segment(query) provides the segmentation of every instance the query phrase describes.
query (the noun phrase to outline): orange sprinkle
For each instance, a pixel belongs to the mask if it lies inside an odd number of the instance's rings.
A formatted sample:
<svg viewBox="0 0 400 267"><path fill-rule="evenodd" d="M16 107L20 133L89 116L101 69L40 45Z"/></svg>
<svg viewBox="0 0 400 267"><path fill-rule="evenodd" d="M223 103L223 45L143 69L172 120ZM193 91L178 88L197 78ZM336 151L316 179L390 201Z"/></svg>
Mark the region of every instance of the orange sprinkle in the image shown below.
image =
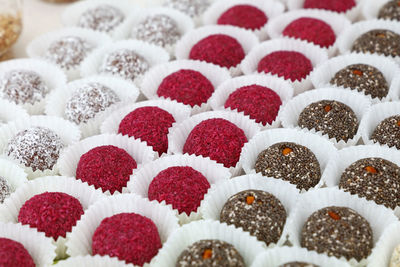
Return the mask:
<svg viewBox="0 0 400 267"><path fill-rule="evenodd" d="M204 249L203 255L203 259L210 259L212 256L212 250L210 249L206 249L205 251Z"/></svg>
<svg viewBox="0 0 400 267"><path fill-rule="evenodd" d="M365 170L370 173L377 173L377 171L374 167L370 166L366 166L368 167L365 167Z"/></svg>
<svg viewBox="0 0 400 267"><path fill-rule="evenodd" d="M340 215L332 211L329 211L328 214L333 220L340 220L341 219Z"/></svg>
<svg viewBox="0 0 400 267"><path fill-rule="evenodd" d="M358 76L362 76L363 74L364 73L360 70L356 69L352 71L353 73L354 74Z"/></svg>
<svg viewBox="0 0 400 267"><path fill-rule="evenodd" d="M292 152L294 151L290 148L287 147L282 150L282 154L285 156L291 153Z"/></svg>
<svg viewBox="0 0 400 267"><path fill-rule="evenodd" d="M247 196L246 198L246 202L249 206L250 205L254 202L255 198L254 196Z"/></svg>
<svg viewBox="0 0 400 267"><path fill-rule="evenodd" d="M399 2L398 0L397 5L400 6L400 1Z"/></svg>
<svg viewBox="0 0 400 267"><path fill-rule="evenodd" d="M397 125L400 126L400 119L398 122L397 120Z"/></svg>
<svg viewBox="0 0 400 267"><path fill-rule="evenodd" d="M382 38L385 38L387 36L383 33L379 33L375 36Z"/></svg>
<svg viewBox="0 0 400 267"><path fill-rule="evenodd" d="M333 108L329 105L326 105L324 108L325 111L328 112Z"/></svg>

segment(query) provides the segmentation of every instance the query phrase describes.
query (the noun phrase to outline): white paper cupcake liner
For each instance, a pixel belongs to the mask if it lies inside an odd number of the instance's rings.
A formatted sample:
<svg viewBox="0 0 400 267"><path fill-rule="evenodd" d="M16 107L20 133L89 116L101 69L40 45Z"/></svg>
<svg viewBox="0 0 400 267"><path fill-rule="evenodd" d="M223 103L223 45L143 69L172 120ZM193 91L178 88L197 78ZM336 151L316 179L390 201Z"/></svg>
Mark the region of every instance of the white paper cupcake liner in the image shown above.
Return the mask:
<svg viewBox="0 0 400 267"><path fill-rule="evenodd" d="M391 1L392 0L376 0L372 1L364 1L363 3L362 10L362 14L364 18L364 19L369 20L377 19L379 14L380 9L387 3Z"/></svg>
<svg viewBox="0 0 400 267"><path fill-rule="evenodd" d="M222 68L216 65L204 62L188 60L177 60L179 61L174 61L157 66L153 68L144 76L143 81L140 87L144 95L149 99L158 99L160 98L165 99L164 97L160 97L157 95L157 91L160 85L165 78L173 73L183 69L187 69L197 71L206 77L212 84L216 90L219 85L231 78L229 73L226 68ZM187 104L186 106L190 108L192 114L195 114L207 111L210 109L210 98L207 102L200 105L196 105L193 107Z"/></svg>
<svg viewBox="0 0 400 267"><path fill-rule="evenodd" d="M102 65L104 60L109 54L122 49L126 49L134 51L145 59L149 65L149 69L155 66L169 61L169 55L163 48L140 41L136 40L124 40L111 43L103 46L96 49L82 62L81 67L81 76L84 77L101 74L103 76L115 76L111 74L100 73L100 69L99 69ZM136 85L140 85L144 74L135 78L134 82Z"/></svg>
<svg viewBox="0 0 400 267"><path fill-rule="evenodd" d="M120 100L119 102L115 103L103 111L97 113L95 117L84 123L78 125L82 133L82 139L100 133L100 125L109 114L125 103L132 103L136 101L140 93L138 88L134 84L120 78L114 77L92 76L84 79L76 80L67 84L66 86L52 92L47 100L45 111L47 115L50 115L65 118L65 108L73 93L83 86L92 83L99 83L109 88L117 95Z"/></svg>
<svg viewBox="0 0 400 267"><path fill-rule="evenodd" d="M313 68L315 68L327 60L329 59L325 50L319 47L305 41L293 39L285 38L281 38L264 42L254 47L242 62L241 64L241 68L244 74L248 75L249 74L257 73L258 65L261 60L267 55L273 52L282 51L293 51L301 53L311 61ZM289 79L285 80L293 86L295 95L299 94L303 92L312 88L310 77L311 73L301 80L297 80L293 82ZM277 77L277 75L272 75Z"/></svg>
<svg viewBox="0 0 400 267"><path fill-rule="evenodd" d="M353 64L366 64L374 67L381 71L389 86L389 91L387 96L381 99L377 98L372 98L371 95L366 95L373 103L384 102L392 100L399 100L400 76L400 67L393 61L387 58L381 56L355 53L356 54L351 54L332 58L317 67L310 76L312 82L315 88L328 87L335 87L344 88L346 87L330 84L330 80L334 77L337 72L346 67ZM365 95L364 92L360 92L360 93ZM350 88L345 88L350 90Z"/></svg>
<svg viewBox="0 0 400 267"><path fill-rule="evenodd" d="M229 121L234 124L239 128L243 130L245 134L248 141L250 141L260 130L259 125L253 120L246 116L241 113L234 112L230 111L212 111L208 112L205 112L194 116L187 119L181 123L174 125L170 131L168 137L168 152L174 154L181 154L186 140L193 128L203 121L208 119L221 118ZM235 167L231 167L230 170L233 176L237 176L241 171L241 165L239 161Z"/></svg>
<svg viewBox="0 0 400 267"><path fill-rule="evenodd" d="M132 193L139 195L145 198L148 198L148 188L154 177L155 177L162 171L170 167L181 166L189 166L204 175L211 187L223 181L228 180L231 176L229 169L224 167L223 165L204 157L186 154L184 155L176 155L166 156L142 166L142 168L132 175L131 174L130 180L127 185L128 190ZM176 210L177 215L181 224L184 224L192 221L201 219L200 206L196 212L191 212L189 216L184 212L180 213ZM161 204L167 205L164 200Z"/></svg>
<svg viewBox="0 0 400 267"><path fill-rule="evenodd" d="M250 30L261 40L266 40L268 37L266 26L269 20L283 13L285 9L285 7L281 2L277 1L270 1L266 2L262 0L224 0L220 1L217 1L212 4L203 15L203 25L216 25L218 20L222 14L231 8L237 5L250 5L257 8L265 13L268 19L267 23L259 29L255 30Z"/></svg>
<svg viewBox="0 0 400 267"><path fill-rule="evenodd" d="M222 34L227 35L237 40L241 45L246 56L254 46L255 47L259 42L257 36L253 33L244 29L232 26L211 25L209 26L205 26L191 31L181 38L179 42L176 44L175 55L178 60L183 59L189 59L190 52L194 45L203 39L211 35L218 34ZM230 68L229 70L232 76L238 76L241 74L240 65L239 63L238 65ZM227 69L229 68L224 67L223 68Z"/></svg>
<svg viewBox="0 0 400 267"><path fill-rule="evenodd" d="M79 267L95 266L98 267L119 267L134 266L131 264L126 264L126 262L118 260L118 258L114 257L95 255L96 256L85 255L87 256L83 256L69 257L68 259L60 261L55 265L58 267L72 267L70 266Z"/></svg>
<svg viewBox="0 0 400 267"><path fill-rule="evenodd" d="M13 70L20 70L31 71L39 75L49 90L43 99L32 104L28 103L23 104L19 104L18 107L22 107L27 112L31 115L38 115L43 114L46 100L52 90L61 87L65 85L67 81L67 77L61 69L55 65L46 61L38 59L15 59L13 60L7 61L0 63L0 79L9 72ZM25 115L21 111L9 104L4 104L7 105L8 112L0 111L3 115L0 117L4 117L10 120L15 118L18 116Z"/></svg>
<svg viewBox="0 0 400 267"><path fill-rule="evenodd" d="M26 110L20 106L16 104L4 99L0 99L0 126L17 119L29 116Z"/></svg>
<svg viewBox="0 0 400 267"><path fill-rule="evenodd" d="M288 12L276 17L269 22L267 26L267 31L269 35L272 39L275 38L283 37L282 33L285 28L293 21L300 18L305 17L317 19L321 20L330 25L336 36L336 42L331 46L327 48L320 48L325 50L330 57L335 55L337 51L338 38L344 30L350 26L350 21L345 17L339 14L333 12L321 10L309 9L311 10L297 10ZM290 39L296 39L291 37L284 37Z"/></svg>
<svg viewBox="0 0 400 267"><path fill-rule="evenodd" d="M351 108L357 117L359 124L362 117L370 108L371 104L367 97L351 90L336 88L322 88L303 93L295 97L286 104L281 113L281 120L284 128L295 128L304 131L309 131L317 134L327 139L335 145L339 149L343 148L343 147L355 145L359 140L361 136L360 126L355 136L346 142L343 140L338 141L334 138L329 138L328 135L314 129L309 130L306 128L303 129L298 126L298 119L300 114L306 107L312 103L324 100L333 100L341 102Z"/></svg>
<svg viewBox="0 0 400 267"><path fill-rule="evenodd" d="M28 176L24 169L20 167L18 165L11 161L7 159L3 158L0 157L0 177L4 178L8 183L9 187L10 185L11 192L13 192L18 188L25 184L28 181L27 176Z"/></svg>
<svg viewBox="0 0 400 267"><path fill-rule="evenodd" d="M295 246L300 246L301 231L305 222L312 213L320 209L331 206L347 207L353 209L368 221L373 232L373 241L374 246L380 238L384 230L390 225L398 220L391 210L375 204L374 202L365 200L341 191L335 188L325 188L321 189L313 190L301 195L296 206L295 210L288 219L286 229L289 236L289 241ZM365 266L369 262L365 258L358 263L354 258L348 261L353 266ZM343 256L340 260L346 260Z"/></svg>
<svg viewBox="0 0 400 267"><path fill-rule="evenodd" d="M256 238L241 230L236 228L232 225L228 226L227 224L209 220L204 221L197 221L183 226L173 233L158 254L151 263L153 267L171 267L175 266L178 257L187 247L200 240L213 239L227 242L235 247L242 257L247 267L250 266L256 257L256 256L265 251L262 242L258 241Z"/></svg>
<svg viewBox="0 0 400 267"><path fill-rule="evenodd" d="M26 51L29 57L34 58L41 58L46 60L45 55L50 45L54 42L59 40L60 38L68 36L75 36L81 38L92 46L92 51L101 46L111 42L111 38L107 34L95 31L88 29L76 28L73 27L69 28L65 28L60 30L47 33L36 38L27 45ZM73 80L80 77L80 66L82 66L83 61L80 65L69 69L63 69L69 80ZM89 51L87 58L91 53Z"/></svg>
<svg viewBox="0 0 400 267"><path fill-rule="evenodd" d="M29 199L36 195L47 192L63 192L78 199L82 206L83 210L86 210L90 206L105 197L100 190L95 190L93 186L88 186L88 185L76 180L72 177L52 176L47 176L29 182L20 187L8 198L5 201L0 207L0 221L18 223L18 217L20 209ZM56 240L50 238L57 247L56 252L58 257L63 258L66 250L65 243L68 238L60 237Z"/></svg>
<svg viewBox="0 0 400 267"><path fill-rule="evenodd" d="M32 127L43 127L47 128L51 130L59 136L64 146L60 153L64 150L70 145L74 143L79 141L81 133L77 126L71 122L65 120L61 118L50 116L30 116L32 117L21 118L17 120L11 122L5 125L0 128L0 152L3 154L9 142L15 135L24 130L28 129ZM54 165L52 169L47 169L43 171L39 170L33 171L32 167L28 167L9 157L7 157L11 160L16 163L22 168L23 168L28 175L28 179L33 179L37 177L46 176L57 175L59 170L58 166L58 162Z"/></svg>

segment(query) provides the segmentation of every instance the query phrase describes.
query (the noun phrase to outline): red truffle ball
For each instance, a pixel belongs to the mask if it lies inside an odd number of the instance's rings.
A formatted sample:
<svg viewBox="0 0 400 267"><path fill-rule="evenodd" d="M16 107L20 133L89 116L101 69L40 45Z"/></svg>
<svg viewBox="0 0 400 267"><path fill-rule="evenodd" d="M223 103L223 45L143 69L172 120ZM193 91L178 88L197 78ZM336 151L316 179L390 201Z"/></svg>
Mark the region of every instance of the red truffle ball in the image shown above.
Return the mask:
<svg viewBox="0 0 400 267"><path fill-rule="evenodd" d="M264 125L272 123L275 119L281 106L282 102L278 94L272 90L266 87L254 84L254 85L245 86L238 89L231 93L225 103L225 108L237 109L240 113L243 111L245 115L249 115L251 118L257 120L255 121Z"/></svg>
<svg viewBox="0 0 400 267"><path fill-rule="evenodd" d="M173 208L178 210L180 214L184 212L188 215L192 212L196 211L204 197L210 187L208 180L199 172L188 166L182 167L170 167L162 171L155 177L153 179L149 186L148 193L148 198L151 200L156 200L160 202L165 200L167 204L171 204Z"/></svg>
<svg viewBox="0 0 400 267"><path fill-rule="evenodd" d="M216 35L211 35L201 40L196 44L192 48L190 52L189 58L193 60L199 60L204 61L218 65L222 67L228 67L226 68L234 67L241 63L245 56L245 53L240 43L234 38L230 36L223 34L214 34Z"/></svg>
<svg viewBox="0 0 400 267"><path fill-rule="evenodd" d="M118 133L139 139L146 142L150 146L160 155L167 152L168 146L168 135L169 129L175 121L174 117L169 112L157 107L142 107L134 110L124 117L119 126Z"/></svg>
<svg viewBox="0 0 400 267"><path fill-rule="evenodd" d="M262 27L267 23L268 19L264 12L258 8L254 6L250 5L235 5L227 10L221 15L217 21L217 24L226 25L231 25L247 29L254 30L260 29Z"/></svg>
<svg viewBox="0 0 400 267"><path fill-rule="evenodd" d="M92 247L93 255L108 255L112 257L117 257L121 260L130 263L141 266L145 263L148 263L158 252L162 245L161 242L156 225L150 219L135 213L120 213L104 219L102 221L95 231L92 238Z"/></svg>
<svg viewBox="0 0 400 267"><path fill-rule="evenodd" d="M29 225L32 228L36 228L40 232L44 232L47 237L52 237L56 240L60 237L66 237L66 233L71 231L84 212L81 204L78 199L62 192L46 192L34 196L24 203L19 212L18 218L18 222Z"/></svg>
<svg viewBox="0 0 400 267"><path fill-rule="evenodd" d="M13 240L6 238L0 238L0 266L15 267L35 267L35 264L31 256L22 244Z"/></svg>
<svg viewBox="0 0 400 267"><path fill-rule="evenodd" d="M356 6L356 4L355 0L331 0L327 1L327 0L323 1L319 0L305 0L303 6L305 8L310 8L323 9L340 13L345 12L351 9Z"/></svg>
<svg viewBox="0 0 400 267"><path fill-rule="evenodd" d="M107 145L93 148L81 156L76 171L76 178L88 183L90 185L94 185L95 189L100 188L105 192L109 190L111 194L117 191L122 192L122 188L126 186L130 176L135 168L137 167L136 161L124 150L115 146Z"/></svg>
<svg viewBox="0 0 400 267"><path fill-rule="evenodd" d="M244 131L232 123L227 120L219 118L205 120L203 121L193 128L186 141L183 148L183 153L193 154L211 158L211 159L223 164L227 168L236 166L236 165L239 160L242 147L247 141Z"/></svg>

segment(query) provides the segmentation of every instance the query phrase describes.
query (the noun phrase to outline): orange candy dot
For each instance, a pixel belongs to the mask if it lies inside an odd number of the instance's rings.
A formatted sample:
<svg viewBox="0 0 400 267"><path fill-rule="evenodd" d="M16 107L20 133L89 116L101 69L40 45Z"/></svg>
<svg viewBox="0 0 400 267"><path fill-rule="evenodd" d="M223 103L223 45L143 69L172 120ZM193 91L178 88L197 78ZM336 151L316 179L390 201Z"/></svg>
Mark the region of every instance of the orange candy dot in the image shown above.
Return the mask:
<svg viewBox="0 0 400 267"><path fill-rule="evenodd" d="M400 121L397 121L397 125L400 126Z"/></svg>
<svg viewBox="0 0 400 267"><path fill-rule="evenodd" d="M365 170L370 173L377 173L377 171L374 167L370 166L366 166L368 167L365 167Z"/></svg>
<svg viewBox="0 0 400 267"><path fill-rule="evenodd" d="M351 71L354 72L352 73L358 76L362 76L363 74L364 73L360 70L354 69L356 70Z"/></svg>
<svg viewBox="0 0 400 267"><path fill-rule="evenodd" d="M290 148L287 147L282 150L282 154L285 156L291 153L292 152L294 151Z"/></svg>
<svg viewBox="0 0 400 267"><path fill-rule="evenodd" d="M328 112L333 108L329 105L326 105L324 108L325 111Z"/></svg>
<svg viewBox="0 0 400 267"><path fill-rule="evenodd" d="M329 211L328 214L333 220L340 220L341 219L340 215L332 211Z"/></svg>
<svg viewBox="0 0 400 267"><path fill-rule="evenodd" d="M210 249L206 249L205 251L204 249L203 255L203 259L210 259L212 256L212 250Z"/></svg>
<svg viewBox="0 0 400 267"><path fill-rule="evenodd" d="M249 206L250 205L254 202L255 199L254 196L247 196L246 198L246 202Z"/></svg>

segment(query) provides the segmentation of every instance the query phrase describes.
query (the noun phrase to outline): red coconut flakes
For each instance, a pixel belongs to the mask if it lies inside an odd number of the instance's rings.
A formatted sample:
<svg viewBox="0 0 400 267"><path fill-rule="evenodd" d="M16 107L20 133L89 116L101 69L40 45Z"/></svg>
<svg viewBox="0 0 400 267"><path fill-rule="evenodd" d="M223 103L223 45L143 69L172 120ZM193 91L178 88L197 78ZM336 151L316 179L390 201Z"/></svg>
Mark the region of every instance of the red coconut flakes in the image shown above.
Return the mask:
<svg viewBox="0 0 400 267"><path fill-rule="evenodd" d="M130 263L141 266L145 263L148 263L158 252L158 251L162 246L157 228L153 221L146 217L133 213L120 213L107 218L103 219L95 231L92 237L92 247L93 255L98 254L102 256L107 255L111 257L117 257L121 260Z"/></svg>
<svg viewBox="0 0 400 267"><path fill-rule="evenodd" d="M295 20L286 26L282 33L285 36L292 37L298 39L305 40L313 43L325 48L332 46L336 40L336 36L333 30L330 25L323 21L315 18L304 17Z"/></svg>
<svg viewBox="0 0 400 267"><path fill-rule="evenodd" d="M226 25L231 25L247 29L254 30L260 29L262 27L267 23L268 19L264 12L255 6L243 4L244 5L236 5L232 7L227 10L221 15L217 21L217 24Z"/></svg>
<svg viewBox="0 0 400 267"><path fill-rule="evenodd" d="M157 91L157 95L161 97L170 98L186 105L190 105L192 107L206 103L211 96L214 91L214 87L210 81L201 73L197 71L188 69L182 69L167 76L163 80L159 86Z"/></svg>
<svg viewBox="0 0 400 267"><path fill-rule="evenodd" d="M19 212L18 218L18 222L29 225L31 228L35 228L40 232L44 232L47 237L51 237L57 240L60 236L65 238L67 232L70 232L84 212L81 204L78 199L65 193L59 192L46 192L34 196L24 203Z"/></svg>
<svg viewBox="0 0 400 267"><path fill-rule="evenodd" d="M186 141L183 148L183 153L194 154L198 156L210 157L211 159L223 164L227 168L236 166L237 163L240 157L241 150L244 144L244 143L248 142L243 130L227 120L219 118L205 120L203 121L193 128Z"/></svg>
<svg viewBox="0 0 400 267"><path fill-rule="evenodd" d="M12 266L19 267L34 267L36 266L31 256L24 246L20 243L16 241L6 238L0 236L0 266L8 266L8 267Z"/></svg>
<svg viewBox="0 0 400 267"><path fill-rule="evenodd" d="M289 79L293 82L297 80L299 81L307 77L313 68L311 61L305 56L301 53L294 51L277 51L269 54L262 58L258 64L257 72L262 72L274 74L278 75L279 77L283 77L287 80Z"/></svg>
<svg viewBox="0 0 400 267"><path fill-rule="evenodd" d="M165 200L167 204L171 204L173 208L178 210L180 214L184 212L188 215L192 212L196 211L204 197L210 187L208 180L203 175L203 174L188 166L179 166L175 167L170 167L162 171L154 177L149 186L148 193L148 198L151 200L156 200L160 202Z"/></svg>
<svg viewBox="0 0 400 267"><path fill-rule="evenodd" d="M124 150L115 146L107 145L93 148L81 156L76 171L76 178L88 183L90 185L94 185L95 188L101 188L105 193L108 189L112 195L116 191L122 192L122 188L126 186L130 176L135 168L137 167L136 161Z"/></svg>
<svg viewBox="0 0 400 267"><path fill-rule="evenodd" d="M264 124L262 125L270 124L274 121L282 104L282 102L278 94L272 90L266 87L258 85L253 84L248 86L241 87L230 94L224 106L226 108L236 109L240 112L244 112L245 115L248 115L257 122Z"/></svg>
<svg viewBox="0 0 400 267"><path fill-rule="evenodd" d="M189 55L189 59L203 61L215 64L220 66L229 68L234 67L241 63L245 56L245 53L240 43L234 38L230 36L223 34L215 34L207 37L201 40L196 44L192 48Z"/></svg>
<svg viewBox="0 0 400 267"><path fill-rule="evenodd" d="M351 9L356 6L356 4L355 0L305 0L303 6L305 8L309 8L322 9L336 12L340 13L345 12Z"/></svg>
<svg viewBox="0 0 400 267"><path fill-rule="evenodd" d="M175 121L174 117L169 112L157 107L142 107L134 110L124 117L119 126L118 133L139 139L145 142L161 155L162 153L166 153L168 148L168 136L169 129Z"/></svg>

